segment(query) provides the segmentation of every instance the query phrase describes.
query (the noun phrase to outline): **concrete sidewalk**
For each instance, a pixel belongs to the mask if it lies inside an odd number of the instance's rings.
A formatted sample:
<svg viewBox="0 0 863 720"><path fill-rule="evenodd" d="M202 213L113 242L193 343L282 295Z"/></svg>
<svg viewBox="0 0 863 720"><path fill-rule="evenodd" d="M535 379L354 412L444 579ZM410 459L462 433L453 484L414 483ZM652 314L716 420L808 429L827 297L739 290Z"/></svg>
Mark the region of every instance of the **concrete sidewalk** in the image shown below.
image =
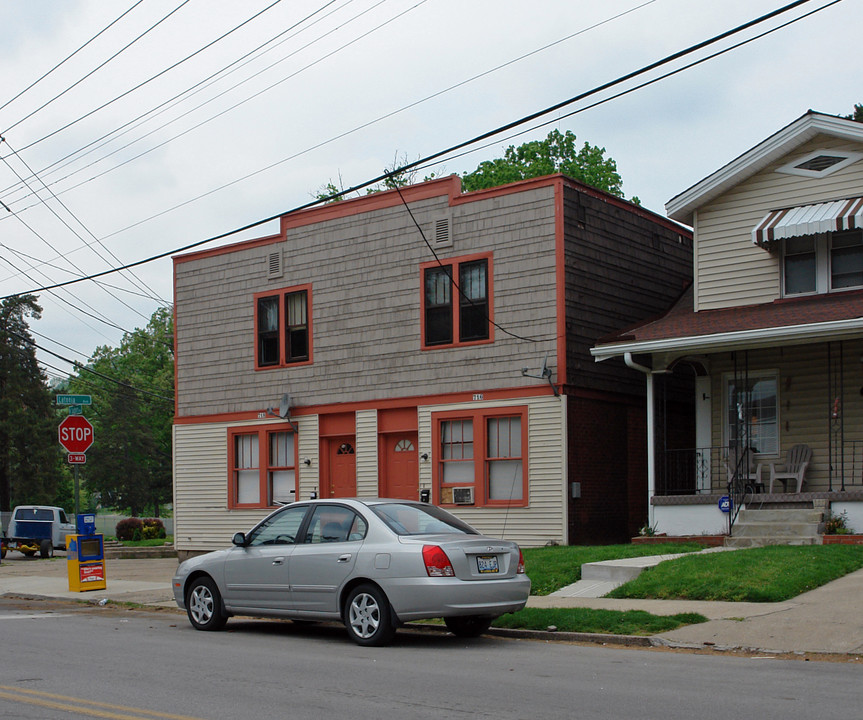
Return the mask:
<svg viewBox="0 0 863 720"><path fill-rule="evenodd" d="M688 612L700 613L710 620L705 623L687 626L651 637L652 644L684 648L740 649L774 653L817 653L863 655L863 613L859 612L860 599L863 595L863 569L817 589L782 603L743 603L672 600L634 600L560 596L530 597L528 607L584 607L617 610L643 610L660 616ZM102 599L176 609L169 583L177 566L176 558L106 559L106 589L81 593L69 591L65 556L49 560L13 558L7 557L0 565L0 596L28 597L97 602Z"/></svg>

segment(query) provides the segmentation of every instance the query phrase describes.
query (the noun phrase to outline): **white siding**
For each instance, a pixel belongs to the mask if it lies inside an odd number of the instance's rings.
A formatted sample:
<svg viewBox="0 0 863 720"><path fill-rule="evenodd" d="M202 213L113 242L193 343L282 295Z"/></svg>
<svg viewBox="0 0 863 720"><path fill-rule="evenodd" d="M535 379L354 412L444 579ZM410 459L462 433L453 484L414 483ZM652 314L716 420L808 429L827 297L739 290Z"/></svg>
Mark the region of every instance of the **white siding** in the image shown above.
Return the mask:
<svg viewBox="0 0 863 720"><path fill-rule="evenodd" d="M429 452L431 457L438 455L431 448L432 413L456 410L528 406L528 507L490 508L457 507L450 510L483 533L515 541L524 546L540 546L550 542L566 544L566 487L567 473L565 452L566 442L566 397L550 397L518 399L502 402L488 402L423 406L418 409L420 453ZM432 462L420 462L420 487L432 488Z"/></svg>
<svg viewBox="0 0 863 720"><path fill-rule="evenodd" d="M378 448L377 413L375 409L358 411L356 415L356 457L357 497L375 497L379 496L378 483L378 463L379 453Z"/></svg>
<svg viewBox="0 0 863 720"><path fill-rule="evenodd" d="M418 409L419 453L433 454L431 446L431 412L464 409L528 406L528 453L527 466L529 489L528 506L524 508L456 508L455 513L484 533L513 540L527 546L566 542L566 426L565 397L517 398L506 401L422 406ZM266 509L228 510L227 427L265 424L260 420L243 423L182 424L174 426L175 482L175 545L179 551L201 552L227 546L234 532L247 530L268 513ZM362 410L356 414L357 494L366 497L378 495L378 468L377 419L375 410ZM299 447L300 499L306 499L319 487L318 416L312 415L294 420L299 428ZM432 462L419 462L420 487L431 487ZM312 461L308 467L302 461L307 457Z"/></svg>
<svg viewBox="0 0 863 720"><path fill-rule="evenodd" d="M776 172L776 168L818 149L860 151L861 146L819 136L698 210L695 219L695 309L702 310L770 302L780 297L780 260L777 253L771 253L751 243L751 231L770 210L837 199L861 194L863 187L863 161L859 161L820 180Z"/></svg>

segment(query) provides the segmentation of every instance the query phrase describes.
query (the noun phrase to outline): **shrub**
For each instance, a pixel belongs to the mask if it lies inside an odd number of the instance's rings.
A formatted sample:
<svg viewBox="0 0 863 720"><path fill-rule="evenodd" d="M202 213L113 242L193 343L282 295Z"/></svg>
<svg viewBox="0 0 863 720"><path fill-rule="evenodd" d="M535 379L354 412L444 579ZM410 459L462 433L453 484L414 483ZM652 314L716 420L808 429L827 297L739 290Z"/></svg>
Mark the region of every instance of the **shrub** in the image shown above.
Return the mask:
<svg viewBox="0 0 863 720"><path fill-rule="evenodd" d="M835 513L828 511L825 523L825 534L831 535L840 534L854 534L848 524L847 510L840 513Z"/></svg>
<svg viewBox="0 0 863 720"><path fill-rule="evenodd" d="M115 530L116 536L119 541L125 541L136 540L135 536L136 532L140 540L143 528L143 521L139 518L133 517L131 518L126 518L118 522Z"/></svg>
<svg viewBox="0 0 863 720"><path fill-rule="evenodd" d="M166 531L162 520L158 518L147 518L143 520L142 535L142 539L146 540L166 538Z"/></svg>

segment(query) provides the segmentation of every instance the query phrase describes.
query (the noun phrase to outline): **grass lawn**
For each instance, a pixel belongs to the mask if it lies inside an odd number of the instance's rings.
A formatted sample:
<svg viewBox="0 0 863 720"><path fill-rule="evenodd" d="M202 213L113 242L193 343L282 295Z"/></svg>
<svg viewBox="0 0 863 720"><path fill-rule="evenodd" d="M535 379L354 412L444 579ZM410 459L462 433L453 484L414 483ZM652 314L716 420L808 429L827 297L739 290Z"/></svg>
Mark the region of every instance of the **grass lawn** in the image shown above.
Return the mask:
<svg viewBox="0 0 863 720"><path fill-rule="evenodd" d="M493 627L544 630L553 625L561 632L575 632L638 635L652 635L682 626L707 621L704 616L694 613L685 613L668 616L659 616L640 610L620 611L584 608L527 608L519 612L505 615L493 621Z"/></svg>
<svg viewBox="0 0 863 720"><path fill-rule="evenodd" d="M609 596L617 598L644 598L763 602L778 602L792 598L863 567L863 546L845 545L819 545L815 546L771 546L680 558L646 570L636 579L614 590Z"/></svg>
<svg viewBox="0 0 863 720"><path fill-rule="evenodd" d="M695 552L704 549L701 545L694 543L668 543L666 544L640 545L627 544L600 546L559 546L523 549L526 571L532 582L531 595L546 595L581 579L581 565L590 562L656 555Z"/></svg>
<svg viewBox="0 0 863 720"><path fill-rule="evenodd" d="M160 547L166 544L173 544L173 536L168 536L165 538L158 538L134 541L128 540L121 541L124 547ZM104 538L113 540L117 538L109 537Z"/></svg>

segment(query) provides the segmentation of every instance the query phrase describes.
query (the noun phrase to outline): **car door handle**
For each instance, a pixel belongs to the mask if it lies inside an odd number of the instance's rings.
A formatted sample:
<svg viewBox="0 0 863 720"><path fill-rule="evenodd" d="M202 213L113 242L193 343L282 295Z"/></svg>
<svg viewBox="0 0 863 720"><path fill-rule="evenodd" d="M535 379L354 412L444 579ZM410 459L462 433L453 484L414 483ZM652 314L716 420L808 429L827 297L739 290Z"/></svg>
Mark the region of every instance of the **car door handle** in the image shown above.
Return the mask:
<svg viewBox="0 0 863 720"><path fill-rule="evenodd" d="M340 556L339 555L337 562L342 563L348 562L352 558L351 554L344 554Z"/></svg>
<svg viewBox="0 0 863 720"><path fill-rule="evenodd" d="M282 565L284 562L285 558L283 557L277 557L273 559L272 564L275 565Z"/></svg>

